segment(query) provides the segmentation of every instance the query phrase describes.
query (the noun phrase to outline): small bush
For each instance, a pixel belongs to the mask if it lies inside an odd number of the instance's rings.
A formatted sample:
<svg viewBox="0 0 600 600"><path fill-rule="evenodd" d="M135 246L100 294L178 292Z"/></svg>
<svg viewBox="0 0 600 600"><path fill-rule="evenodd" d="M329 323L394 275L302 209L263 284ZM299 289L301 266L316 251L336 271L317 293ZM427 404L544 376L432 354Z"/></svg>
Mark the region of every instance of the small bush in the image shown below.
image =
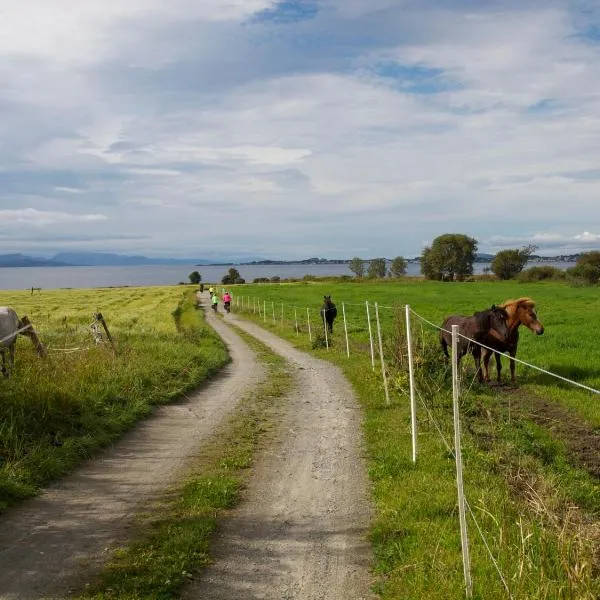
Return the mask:
<svg viewBox="0 0 600 600"><path fill-rule="evenodd" d="M566 276L565 271L549 265L541 266L532 267L521 272L517 277L517 281L524 283L536 282L544 280L564 280Z"/></svg>
<svg viewBox="0 0 600 600"><path fill-rule="evenodd" d="M274 276L269 280L273 283L279 283L281 280L280 276Z"/></svg>
<svg viewBox="0 0 600 600"><path fill-rule="evenodd" d="M567 270L567 274L570 280L576 284L596 285L600 280L600 267L585 263L583 264L579 264Z"/></svg>
<svg viewBox="0 0 600 600"><path fill-rule="evenodd" d="M258 277L253 279L253 283L270 283L270 279L267 277Z"/></svg>

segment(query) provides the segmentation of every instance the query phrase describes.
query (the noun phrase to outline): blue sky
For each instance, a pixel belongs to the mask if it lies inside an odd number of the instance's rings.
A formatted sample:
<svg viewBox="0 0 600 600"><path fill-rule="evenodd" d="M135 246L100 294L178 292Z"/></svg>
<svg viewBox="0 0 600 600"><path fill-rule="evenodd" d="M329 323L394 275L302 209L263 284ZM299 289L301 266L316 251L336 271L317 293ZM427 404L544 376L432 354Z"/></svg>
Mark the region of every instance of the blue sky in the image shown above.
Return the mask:
<svg viewBox="0 0 600 600"><path fill-rule="evenodd" d="M534 243L544 255L600 249L600 3L590 0L309 0L102 0L25 0L0 3L0 251L44 255L67 250L99 251L171 257L333 258L416 255L439 234L453 232L472 235L484 253Z"/></svg>

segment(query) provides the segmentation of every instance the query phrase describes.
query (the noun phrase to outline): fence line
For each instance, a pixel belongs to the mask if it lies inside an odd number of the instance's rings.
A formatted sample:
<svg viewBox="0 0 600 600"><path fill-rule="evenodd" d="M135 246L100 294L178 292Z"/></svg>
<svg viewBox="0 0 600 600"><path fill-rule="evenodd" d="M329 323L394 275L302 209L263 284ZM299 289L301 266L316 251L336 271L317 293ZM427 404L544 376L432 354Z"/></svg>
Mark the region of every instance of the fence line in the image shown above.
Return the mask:
<svg viewBox="0 0 600 600"><path fill-rule="evenodd" d="M464 493L462 469L459 400L460 395L458 375L458 365L454 366L454 360L457 355L455 343L460 338L494 352L494 349L455 331L453 337L453 401L454 449L450 445L443 433L441 428L415 384L413 368L413 343L411 325L411 314L421 323L421 340L424 345L426 325L440 331L448 331L419 314L408 305L405 305L405 321L408 362L408 369L410 386L408 395L410 399L413 449L413 462L416 462L416 397L418 397L446 448L456 461L457 488L461 537L461 546L463 558L463 572L465 580L465 593L468 598L472 597L473 584L470 572L470 559L467 535L466 517L468 513L473 522L487 554L509 598L513 599L507 580L501 570L475 514ZM344 333L346 341L346 355L350 357L350 350L348 332L348 321L352 322L345 307L365 307L372 369L375 370L375 354L369 300L363 304L342 303L342 311L344 322ZM375 302L375 316L378 340L378 345L386 402L388 406L390 402L381 328L379 309L398 311L399 307L382 306ZM600 394L599 390L572 380L522 360L508 357L516 362L596 394ZM306 306L308 335L312 343L312 333L310 319L310 309ZM293 306L296 335L299 330L296 311L299 307ZM468 388L462 392L462 396L467 395L475 381L476 373ZM330 344L325 323L324 330L327 348ZM281 326L284 324L282 302L282 313ZM360 317L354 317L357 323L360 323ZM357 325L359 329L365 330L364 326Z"/></svg>

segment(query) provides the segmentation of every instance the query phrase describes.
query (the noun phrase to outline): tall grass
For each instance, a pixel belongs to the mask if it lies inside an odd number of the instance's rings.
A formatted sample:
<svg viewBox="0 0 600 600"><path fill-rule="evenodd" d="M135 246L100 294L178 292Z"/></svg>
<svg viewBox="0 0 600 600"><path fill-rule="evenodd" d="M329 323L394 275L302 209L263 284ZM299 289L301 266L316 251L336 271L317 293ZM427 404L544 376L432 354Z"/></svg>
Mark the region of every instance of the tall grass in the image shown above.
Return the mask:
<svg viewBox="0 0 600 600"><path fill-rule="evenodd" d="M229 360L225 348L212 329L205 325L195 305L193 292L180 287L158 287L91 290L63 290L30 296L25 293L0 292L0 304L13 306L21 316L27 314L48 349L48 358L40 361L26 338L18 339L15 371L11 377L0 382L0 512L20 498L34 494L41 485L65 473L96 450L112 441L151 411L153 406L171 401L197 385ZM107 343L97 344L90 326L93 312L102 312L116 347L116 354Z"/></svg>

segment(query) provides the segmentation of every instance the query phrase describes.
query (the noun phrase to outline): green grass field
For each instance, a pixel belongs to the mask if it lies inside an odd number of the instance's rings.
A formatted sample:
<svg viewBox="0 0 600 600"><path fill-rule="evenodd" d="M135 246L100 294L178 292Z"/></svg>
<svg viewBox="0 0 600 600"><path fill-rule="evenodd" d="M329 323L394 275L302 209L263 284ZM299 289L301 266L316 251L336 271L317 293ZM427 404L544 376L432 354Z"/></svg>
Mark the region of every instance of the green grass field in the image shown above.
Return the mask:
<svg viewBox="0 0 600 600"><path fill-rule="evenodd" d="M377 515L372 531L378 591L383 598L448 599L465 597L459 537L454 463L450 377L439 347L435 329L413 317L411 321L417 361L418 405L418 461L412 464L403 307L407 304L429 321L440 324L445 316L455 313L469 314L510 298L530 296L537 302L539 317L547 329L542 337L522 329L518 358L597 389L600 385L597 344L600 327L600 301L597 288L573 288L556 282L524 285L513 282L441 283L409 280L402 282L343 283L322 281L298 284L240 286L234 289L235 310L240 310L239 297L244 297L244 313L306 350L339 364L353 383L365 408L365 433ZM591 465L582 464L580 448L591 440L598 446L596 430L600 425L599 396L518 364L519 389L487 387L473 382L474 368L469 356L462 365L463 394L461 400L466 497L478 524L469 518L470 544L475 598L596 598L600 593L598 578L600 536L596 524L600 511L600 490ZM372 368L365 301L371 302L371 326L376 337L373 303L379 304L385 362L388 373L391 403L386 405L375 336L376 369ZM338 316L330 350L324 348L318 313L325 293L337 303ZM341 305L345 306L351 355L347 359ZM311 308L313 343L308 338L306 308ZM503 372L506 380L509 369L505 358ZM485 543L476 530L481 527ZM260 302L261 314L254 313Z"/></svg>
<svg viewBox="0 0 600 600"><path fill-rule="evenodd" d="M453 600L464 596L452 442L452 415L449 371L442 358L434 328L412 317L418 396L418 461L412 464L403 306L407 303L422 317L439 324L448 313L472 313L509 298L532 296L546 330L541 337L522 329L518 358L598 389L600 385L597 344L600 312L599 288L575 288L559 283L520 284L508 282L439 283L410 280L404 282L356 283L325 281L298 284L234 286L234 310L240 311L239 299L244 297L244 314L308 351L339 364L353 384L364 408L364 434L376 514L371 531L377 592L385 599ZM39 361L27 339L18 340L16 375L0 383L0 501L4 507L66 471L149 412L153 404L166 402L196 385L228 359L221 343L203 323L183 287L55 291L36 295L0 291L0 302L28 315L49 349L49 359ZM475 598L588 599L600 597L600 553L598 463L599 396L518 364L519 388L481 386L476 382L471 358L463 360L461 406L466 497L478 524L469 516L471 564ZM376 335L373 303L379 303L390 404L386 405L376 341L376 368L372 369L365 301L371 302L371 325ZM318 313L324 294L331 295L339 310L330 350L324 348ZM102 311L117 345L116 357L106 345L95 346L89 328L93 312ZM350 348L348 359L343 332L342 302L346 311ZM313 342L308 339L306 308L310 308ZM267 316L255 312L259 301ZM509 367L504 359L505 380Z"/></svg>
<svg viewBox="0 0 600 600"><path fill-rule="evenodd" d="M132 288L46 291L32 295L26 292L0 292L0 304L14 307L20 316L27 315L48 348L48 358L38 359L30 340L18 337L15 370L11 377L0 381L0 511L21 498L34 494L41 485L67 472L97 449L109 443L151 411L152 406L170 401L196 386L221 367L229 359L224 346L211 328L206 326L197 309L191 292L184 287L156 287L152 288ZM97 345L90 327L95 311L103 314L116 347L116 354L105 341Z"/></svg>

